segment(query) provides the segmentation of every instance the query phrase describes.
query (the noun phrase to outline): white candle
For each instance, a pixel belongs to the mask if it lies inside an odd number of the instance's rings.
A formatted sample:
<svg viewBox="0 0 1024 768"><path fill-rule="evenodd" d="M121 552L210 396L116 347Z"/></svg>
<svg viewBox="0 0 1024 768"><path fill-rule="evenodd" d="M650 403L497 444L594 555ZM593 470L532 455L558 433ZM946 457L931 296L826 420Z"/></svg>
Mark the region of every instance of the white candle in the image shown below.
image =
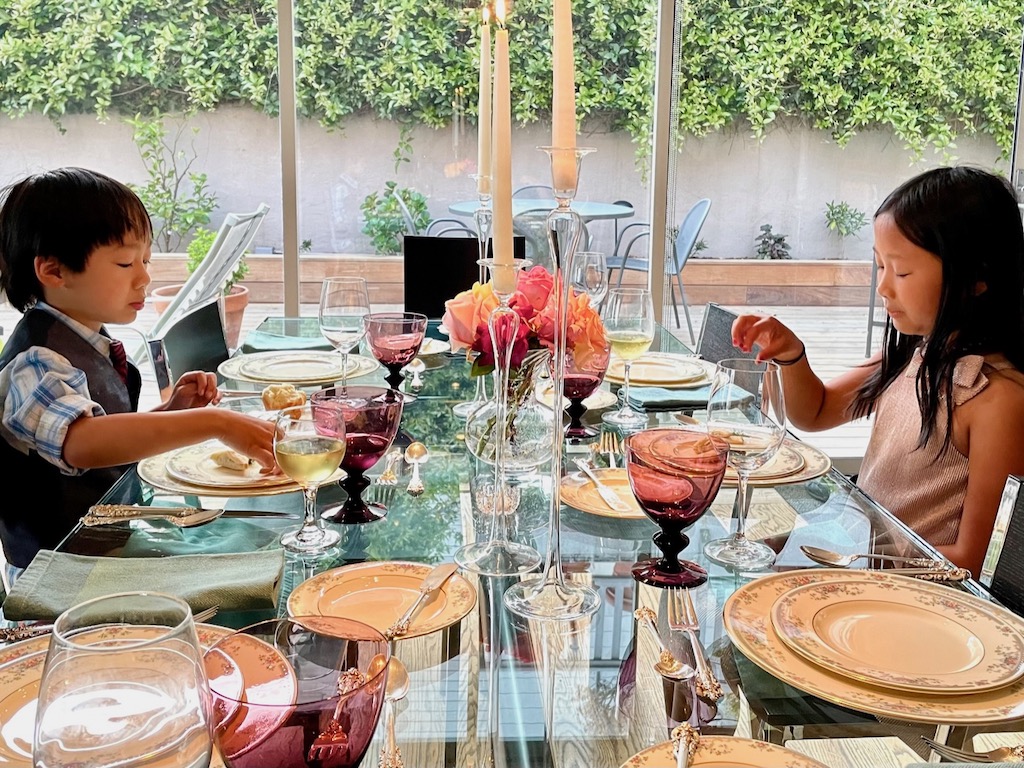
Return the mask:
<svg viewBox="0 0 1024 768"><path fill-rule="evenodd" d="M492 90L490 21L488 7L484 5L482 11L482 20L481 27L478 117L478 176L477 187L479 195L491 195L492 154L491 150L492 114L491 110Z"/></svg>
<svg viewBox="0 0 1024 768"><path fill-rule="evenodd" d="M556 148L576 149L576 139L575 80L571 0L553 0L553 88L552 111L552 146ZM574 152L556 152L552 162L553 184L556 189L575 189L577 182L577 167Z"/></svg>
<svg viewBox="0 0 1024 768"><path fill-rule="evenodd" d="M515 272L510 267L514 258L513 247L511 157L511 117L509 43L508 31L505 25L505 6L503 0L496 0L495 11L498 27L495 34L494 57L493 144L493 233L494 261L497 268L492 271L493 288L500 293L511 293L515 287ZM501 269L502 264L508 268Z"/></svg>

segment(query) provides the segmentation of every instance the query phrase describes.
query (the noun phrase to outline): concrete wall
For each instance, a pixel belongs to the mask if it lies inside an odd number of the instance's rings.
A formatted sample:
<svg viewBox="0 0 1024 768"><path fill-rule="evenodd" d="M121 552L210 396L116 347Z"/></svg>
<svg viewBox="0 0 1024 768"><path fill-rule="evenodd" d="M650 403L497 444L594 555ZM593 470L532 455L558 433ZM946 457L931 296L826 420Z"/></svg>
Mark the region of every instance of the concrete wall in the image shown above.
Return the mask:
<svg viewBox="0 0 1024 768"><path fill-rule="evenodd" d="M825 228L825 202L843 200L870 215L888 192L902 180L928 167L953 160L1009 172L994 143L986 138L959 140L955 158L929 156L914 164L892 134L865 132L840 149L825 134L791 123L780 126L761 142L736 129L706 137L686 139L677 158L677 222L694 200L707 196L713 204L700 238L709 246L703 256L730 258L751 256L760 225L770 222L775 232L787 234L794 258L871 258L871 227L843 243ZM368 118L351 119L343 130L326 131L310 120L300 123L300 239L311 239L314 252L360 253L372 250L364 234L359 205L366 195L394 179L427 195L432 216L446 216L450 202L475 198L475 185L469 177L476 165L476 128L415 131L413 141L415 157L395 171L393 153L399 138L398 126ZM246 108L235 107L197 116L192 123L198 134L185 133L185 146L192 144L198 156L193 169L205 172L219 203L215 226L227 211L248 211L265 201L272 209L257 238L257 245L281 249L280 155L277 121ZM142 183L146 176L129 128L117 115L102 124L90 115L61 118L62 132L44 117L31 116L18 119L0 118L0 182L6 184L30 172L65 165L88 166L128 182ZM583 124L579 142L599 149L584 160L579 198L599 201L630 200L637 209L637 221L647 218L647 181L636 163L635 146L629 136L593 122ZM550 131L539 125L514 129L514 184L548 183L547 157L535 147L550 143ZM591 229L596 248L612 251L613 229L611 222L594 222Z"/></svg>

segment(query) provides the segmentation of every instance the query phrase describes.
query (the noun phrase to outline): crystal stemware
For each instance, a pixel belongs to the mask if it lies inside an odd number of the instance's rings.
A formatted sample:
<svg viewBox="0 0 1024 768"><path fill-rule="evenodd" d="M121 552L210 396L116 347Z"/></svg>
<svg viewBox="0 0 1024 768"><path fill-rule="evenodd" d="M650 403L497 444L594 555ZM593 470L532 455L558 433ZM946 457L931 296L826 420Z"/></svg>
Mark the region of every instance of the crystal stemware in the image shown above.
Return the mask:
<svg viewBox="0 0 1024 768"><path fill-rule="evenodd" d="M427 317L421 313L403 312L373 313L364 318L368 342L374 355L389 371L386 381L396 390L404 379L401 371L418 353L424 338L427 324Z"/></svg>
<svg viewBox="0 0 1024 768"><path fill-rule="evenodd" d="M348 382L348 355L355 349L366 334L366 328L363 324L363 318L370 313L370 294L366 286L366 277L330 277L325 280L320 292L320 310L319 314L320 332L341 354L341 384Z"/></svg>
<svg viewBox="0 0 1024 768"><path fill-rule="evenodd" d="M589 295L591 305L598 307L607 295L609 288L607 260L604 253L596 251L579 251L574 255L572 272L570 276L570 283L575 291Z"/></svg>
<svg viewBox="0 0 1024 768"><path fill-rule="evenodd" d="M281 540L282 547L293 552L309 554L322 552L338 543L341 534L326 528L316 513L316 499L318 487L338 469L346 451L345 421L342 410L331 403L310 403L304 406L283 409L277 419L274 443L275 458L281 470L301 486L304 498L304 521L300 529L285 534Z"/></svg>
<svg viewBox="0 0 1024 768"><path fill-rule="evenodd" d="M349 495L343 504L326 508L321 515L322 519L343 524L364 523L378 520L387 514L387 507L378 501L365 502L360 495L370 483L363 474L376 464L390 449L398 432L405 401L413 398L383 387L363 386L324 388L311 395L311 402L330 404L340 408L344 416L345 441L346 447L340 465L347 475L339 484Z"/></svg>
<svg viewBox="0 0 1024 768"><path fill-rule="evenodd" d="M773 362L760 363L745 359L726 359L718 363L710 390L707 421L709 433L727 438L729 444L728 463L736 472L738 482L733 515L737 522L736 531L729 537L708 542L704 549L706 555L715 562L738 568L760 568L775 562L775 552L765 544L747 539L745 535L745 522L750 500L749 479L751 473L768 462L782 446L786 430L786 412L779 366Z"/></svg>
<svg viewBox="0 0 1024 768"><path fill-rule="evenodd" d="M34 765L40 768L74 765L104 766L125 765L173 765L188 768L205 768L210 762L212 709L198 640L189 605L178 598L157 593L129 592L96 598L68 609L55 622L40 683L35 728Z"/></svg>
<svg viewBox="0 0 1024 768"><path fill-rule="evenodd" d="M565 364L563 389L564 395L570 402L567 412L570 418L570 422L565 431L566 438L576 440L595 437L599 434L599 430L582 424L581 418L587 410L584 400L592 395L603 382L610 358L610 346L606 344L602 348L582 350L567 350L565 357Z"/></svg>
<svg viewBox="0 0 1024 768"><path fill-rule="evenodd" d="M614 288L609 293L602 314L612 351L624 362L623 386L621 390L622 406L619 410L603 415L603 421L624 430L641 429L647 425L646 416L633 410L629 402L630 368L633 361L645 354L653 343L655 329L654 308L650 291L642 288Z"/></svg>
<svg viewBox="0 0 1024 768"><path fill-rule="evenodd" d="M632 569L633 576L639 581L661 588L695 587L707 581L707 573L702 567L690 561L680 560L678 556L688 543L688 538L682 533L706 512L721 486L727 466L728 445L725 440L710 435L702 428L673 427L649 429L627 436L625 443L626 468L631 488L643 511L662 530L652 538L662 553L662 557L638 561Z"/></svg>
<svg viewBox="0 0 1024 768"><path fill-rule="evenodd" d="M379 631L358 621L334 617L302 616L265 621L242 629L221 639L207 651L204 658L214 702L216 742L227 768L250 768L266 766L309 766L313 768L355 768L363 760L381 715L390 658L388 642Z"/></svg>

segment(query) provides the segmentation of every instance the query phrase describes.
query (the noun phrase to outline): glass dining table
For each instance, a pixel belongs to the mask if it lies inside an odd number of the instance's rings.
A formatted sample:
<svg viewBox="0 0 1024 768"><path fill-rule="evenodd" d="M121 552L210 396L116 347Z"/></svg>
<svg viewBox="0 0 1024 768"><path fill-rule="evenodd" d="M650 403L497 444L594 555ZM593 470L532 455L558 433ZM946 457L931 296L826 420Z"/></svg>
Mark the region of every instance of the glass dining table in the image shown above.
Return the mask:
<svg viewBox="0 0 1024 768"><path fill-rule="evenodd" d="M808 480L755 487L747 531L779 553L774 567L755 573L735 572L706 559L702 545L729 532L734 489L724 486L711 509L687 533L691 541L682 555L706 567L710 579L692 593L700 622L700 640L725 693L716 703L696 695L691 681L673 681L655 672L660 650L633 616L637 607L651 607L672 651L685 660L692 659L685 634L667 628L667 594L632 579L633 562L658 554L651 537L658 529L646 519L619 519L561 505L561 559L568 578L594 586L604 603L594 617L565 623L522 619L504 609L501 593L519 577L490 578L467 575L478 595L470 613L435 632L398 642L396 652L410 670L411 687L397 714L397 741L409 766L473 765L618 767L641 751L668 739L671 728L684 721L701 722L704 734L741 735L780 743L799 734L906 736L908 724L802 692L753 663L733 644L722 623L723 604L738 587L769 574L812 566L799 550L799 543L823 545L841 539L861 551L939 558L938 554L836 470ZM336 526L343 536L337 549L317 557L287 557L276 613L286 615L289 593L310 576L353 564L404 561L432 564L451 559L462 544L488 535L489 523L472 491L480 468L464 442L465 421L451 410L475 391L464 355L445 353L423 356L422 385L406 405L395 447L403 450L414 440L425 444L430 454L419 469L426 490L418 496L407 493L410 466L399 463L397 485L371 484L364 497L387 502L387 517L369 524ZM278 533L297 526L301 494L214 499L169 495L142 482L132 471L111 490L106 500L144 504L222 504L226 510L280 512L283 517L219 518L200 527L181 529L159 521L132 521L110 526L76 528L58 548L71 554L123 556L125 552L208 552L212 540L234 553L275 548ZM544 468L518 478L521 501L512 526L514 538L545 552L548 544L550 477ZM257 330L261 344L280 337L282 346L310 347L318 335L315 318L268 318ZM690 353L667 329L659 329L653 349L666 353ZM216 621L239 627L268 617L269 612L221 613ZM649 411L649 425L679 425L679 411ZM608 458L590 451L597 439L566 445L567 454ZM320 503L327 506L345 497L336 485L321 488ZM349 382L383 385L383 368ZM227 400L228 407L260 407L255 399ZM915 733L934 735L939 721L917 725ZM948 587L985 595L981 587L970 582ZM600 411L590 411L583 421L601 428ZM427 335L444 340L433 322ZM367 476L375 478L384 466L381 461ZM377 760L372 750L364 763Z"/></svg>

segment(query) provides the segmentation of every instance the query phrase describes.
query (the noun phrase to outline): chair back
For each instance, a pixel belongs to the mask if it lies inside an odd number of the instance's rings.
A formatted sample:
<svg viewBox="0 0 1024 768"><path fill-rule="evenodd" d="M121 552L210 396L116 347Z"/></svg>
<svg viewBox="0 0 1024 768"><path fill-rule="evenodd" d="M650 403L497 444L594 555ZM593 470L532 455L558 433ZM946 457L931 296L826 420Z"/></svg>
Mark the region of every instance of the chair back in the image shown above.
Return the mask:
<svg viewBox="0 0 1024 768"><path fill-rule="evenodd" d="M461 291L469 289L479 280L480 268L477 262L479 258L479 244L476 238L411 235L405 235L402 245L405 293L404 304L405 311L421 313L432 319L442 318L445 301L452 298ZM514 257L525 258L525 240L521 237L514 237Z"/></svg>
<svg viewBox="0 0 1024 768"><path fill-rule="evenodd" d="M230 357L225 335L220 298L215 298L178 319L174 324L164 330L161 336L149 339L149 352L152 359L158 387L164 398L180 376L189 371L197 370L216 372L219 365Z"/></svg>
<svg viewBox="0 0 1024 768"><path fill-rule="evenodd" d="M552 187L548 185L535 184L533 185L524 185L516 188L512 194L513 198L554 199L554 193Z"/></svg>
<svg viewBox="0 0 1024 768"><path fill-rule="evenodd" d="M677 273L681 272L697 241L701 230L710 210L711 202L709 198L701 198L691 207L680 226L673 247L674 265L670 265L666 259L666 273Z"/></svg>
<svg viewBox="0 0 1024 768"><path fill-rule="evenodd" d="M697 344L696 352L700 357L713 363L717 363L724 359L735 358L753 359L757 354L753 351L746 353L733 346L731 329L737 314L715 303L708 303L705 309Z"/></svg>
<svg viewBox="0 0 1024 768"><path fill-rule="evenodd" d="M405 230L404 235L416 235L420 234L414 218L406 203L401 196L399 189L397 187L392 190L392 195L398 206L402 215Z"/></svg>
<svg viewBox="0 0 1024 768"><path fill-rule="evenodd" d="M997 600L1016 614L1024 616L1024 510L1024 492L1021 487L1024 480L1021 476L1011 475L1006 480L979 580Z"/></svg>
<svg viewBox="0 0 1024 768"><path fill-rule="evenodd" d="M149 331L148 338L158 338L169 328L194 310L220 297L223 287L254 238L270 207L262 203L257 210L246 214L227 214L206 256Z"/></svg>

